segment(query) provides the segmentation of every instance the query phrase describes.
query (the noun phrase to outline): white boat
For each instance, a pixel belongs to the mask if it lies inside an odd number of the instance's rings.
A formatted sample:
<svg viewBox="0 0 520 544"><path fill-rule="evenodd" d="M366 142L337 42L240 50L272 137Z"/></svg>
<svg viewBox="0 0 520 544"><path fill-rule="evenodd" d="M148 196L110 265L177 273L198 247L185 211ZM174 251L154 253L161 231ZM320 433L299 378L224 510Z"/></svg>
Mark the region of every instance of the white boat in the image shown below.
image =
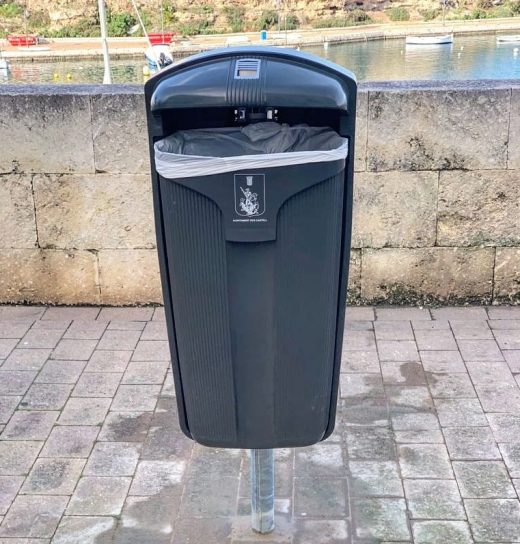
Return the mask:
<svg viewBox="0 0 520 544"><path fill-rule="evenodd" d="M520 35L501 35L496 37L497 44L498 43L520 43Z"/></svg>
<svg viewBox="0 0 520 544"><path fill-rule="evenodd" d="M406 37L406 45L437 45L448 44L453 43L453 34L445 34L447 35L429 36L410 36Z"/></svg>
<svg viewBox="0 0 520 544"><path fill-rule="evenodd" d="M168 45L162 44L158 44L156 45L152 45L146 49L145 54L146 59L150 70L160 70L172 64L173 62L173 57L171 53Z"/></svg>
<svg viewBox="0 0 520 544"><path fill-rule="evenodd" d="M0 53L0 71L5 72L9 71L10 65L9 61L5 59L2 59Z"/></svg>

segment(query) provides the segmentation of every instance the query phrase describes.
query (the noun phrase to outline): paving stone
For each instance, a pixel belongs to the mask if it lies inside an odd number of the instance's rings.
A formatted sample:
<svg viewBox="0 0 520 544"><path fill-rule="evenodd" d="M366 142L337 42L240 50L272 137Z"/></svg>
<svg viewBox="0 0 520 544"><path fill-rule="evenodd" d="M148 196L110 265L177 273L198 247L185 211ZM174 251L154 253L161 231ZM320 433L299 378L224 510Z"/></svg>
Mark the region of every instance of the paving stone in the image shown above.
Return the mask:
<svg viewBox="0 0 520 544"><path fill-rule="evenodd" d="M451 320L450 324L455 337L458 340L493 340L493 335L486 321L472 321L462 320L464 321Z"/></svg>
<svg viewBox="0 0 520 544"><path fill-rule="evenodd" d="M168 362L164 361L158 362L133 362L129 364L122 379L122 384L163 384L165 377L168 367Z"/></svg>
<svg viewBox="0 0 520 544"><path fill-rule="evenodd" d="M379 340L414 340L413 330L409 321L383 321L379 320L374 323L375 337Z"/></svg>
<svg viewBox="0 0 520 544"><path fill-rule="evenodd" d="M398 446L399 461L401 466L401 471L404 478L434 478L449 479L454 477L446 448L443 444L402 444Z"/></svg>
<svg viewBox="0 0 520 544"><path fill-rule="evenodd" d="M19 477L13 476L0 476L0 515L6 514L12 502L16 496L23 482L24 478L20 476Z"/></svg>
<svg viewBox="0 0 520 544"><path fill-rule="evenodd" d="M461 340L458 342L461 355L465 361L503 361L503 356L495 340Z"/></svg>
<svg viewBox="0 0 520 544"><path fill-rule="evenodd" d="M23 398L20 404L20 409L29 410L61 410L65 404L69 396L73 386L69 384L48 384L34 383Z"/></svg>
<svg viewBox="0 0 520 544"><path fill-rule="evenodd" d="M380 397L384 396L384 391L382 379L379 375L371 374L350 374L342 373L340 376L340 387L341 397L358 397L362 398L375 397Z"/></svg>
<svg viewBox="0 0 520 544"><path fill-rule="evenodd" d="M466 516L464 511L456 480L437 480L405 479L404 484L405 492L409 510L413 519L464 520Z"/></svg>
<svg viewBox="0 0 520 544"><path fill-rule="evenodd" d="M380 497L389 496L403 496L403 489L398 470L396 461L378 461L356 460L350 460L349 463L350 476L349 481L350 482L349 489L350 495L359 497L364 496L376 496Z"/></svg>
<svg viewBox="0 0 520 544"><path fill-rule="evenodd" d="M85 370L88 372L124 372L132 355L132 351L115 351L111 350L101 351L96 350L91 357Z"/></svg>
<svg viewBox="0 0 520 544"><path fill-rule="evenodd" d="M295 470L297 476L306 476L310 477L323 476L332 476L343 477L345 469L343 461L342 448L338 445L333 444L329 445L320 443L316 445L305 448L299 448L296 452L296 457Z"/></svg>
<svg viewBox="0 0 520 544"><path fill-rule="evenodd" d="M18 405L22 398L21 396L0 396L0 423L7 423Z"/></svg>
<svg viewBox="0 0 520 544"><path fill-rule="evenodd" d="M390 321L399 320L397 321L410 320L431 320L431 316L428 309L409 307L397 307L387 308L377 307L375 308L377 320Z"/></svg>
<svg viewBox="0 0 520 544"><path fill-rule="evenodd" d="M502 320L489 320L488 323L490 328L494 330L520 330L520 319L504 319Z"/></svg>
<svg viewBox="0 0 520 544"><path fill-rule="evenodd" d="M66 512L69 515L89 515L93 516L102 515L120 515L131 482L131 478L123 477L92 477L89 476L81 478L71 499Z"/></svg>
<svg viewBox="0 0 520 544"><path fill-rule="evenodd" d="M137 466L141 445L136 443L120 442L105 442L96 444L85 467L83 474L86 476L133 476Z"/></svg>
<svg viewBox="0 0 520 544"><path fill-rule="evenodd" d="M520 391L516 384L500 383L489 383L487 384L476 384L475 389L485 412L503 412L520 413Z"/></svg>
<svg viewBox="0 0 520 544"><path fill-rule="evenodd" d="M168 341L167 328L165 322L161 321L149 321L146 325L141 336L141 340L161 340Z"/></svg>
<svg viewBox="0 0 520 544"><path fill-rule="evenodd" d="M388 409L386 399L372 398L374 399L349 399L340 404L338 419L338 425L353 426L390 427Z"/></svg>
<svg viewBox="0 0 520 544"><path fill-rule="evenodd" d="M153 413L149 412L109 412L106 418L98 438L101 441L126 442L142 442L146 440L148 431L152 421Z"/></svg>
<svg viewBox="0 0 520 544"><path fill-rule="evenodd" d="M421 320L412 320L412 326L414 330L450 330L450 323L446 320L437 320L433 321Z"/></svg>
<svg viewBox="0 0 520 544"><path fill-rule="evenodd" d="M298 517L321 518L345 518L348 512L346 489L346 481L341 479L315 478L294 478L295 494L294 515Z"/></svg>
<svg viewBox="0 0 520 544"><path fill-rule="evenodd" d="M484 321L488 317L485 309L481 307L443 307L430 310L434 319L458 320L473 321Z"/></svg>
<svg viewBox="0 0 520 544"><path fill-rule="evenodd" d="M420 360L416 345L414 341L406 341L382 340L378 342L378 350L381 361L404 362L410 361L412 362L416 362Z"/></svg>
<svg viewBox="0 0 520 544"><path fill-rule="evenodd" d="M386 386L385 390L390 404L390 410L395 413L412 408L419 410L429 410L433 409L433 402L427 387L419 386L409 386L405 387L399 386Z"/></svg>
<svg viewBox="0 0 520 544"><path fill-rule="evenodd" d="M19 348L13 350L2 366L2 370L36 371L40 370L50 355L52 349L17 349Z"/></svg>
<svg viewBox="0 0 520 544"><path fill-rule="evenodd" d="M297 525L293 540L294 544L346 544L350 543L350 529L347 520L300 520Z"/></svg>
<svg viewBox="0 0 520 544"><path fill-rule="evenodd" d="M516 542L520 536L520 502L516 499L465 499L464 502L474 537L477 542Z"/></svg>
<svg viewBox="0 0 520 544"><path fill-rule="evenodd" d="M345 334L348 334L348 331L374 331L374 325L373 321L345 321L344 328Z"/></svg>
<svg viewBox="0 0 520 544"><path fill-rule="evenodd" d="M451 331L447 330L417 330L415 333L415 337L417 344L419 350L457 350L457 345Z"/></svg>
<svg viewBox="0 0 520 544"><path fill-rule="evenodd" d="M123 374L121 373L116 373L100 372L98 373L84 372L79 379L72 394L73 397L113 397L118 387Z"/></svg>
<svg viewBox="0 0 520 544"><path fill-rule="evenodd" d="M107 398L70 398L62 412L58 422L61 425L93 425L100 426L103 422L111 403L111 399Z"/></svg>
<svg viewBox="0 0 520 544"><path fill-rule="evenodd" d="M34 441L21 441L9 442L1 440L0 443L0 476L8 476L25 475L29 473L30 469L38 455L43 443Z"/></svg>
<svg viewBox="0 0 520 544"><path fill-rule="evenodd" d="M48 538L52 537L54 533L69 499L67 496L47 496L44 501L40 496L29 496L19 495L13 503L0 528L0 537L35 537Z"/></svg>
<svg viewBox="0 0 520 544"><path fill-rule="evenodd" d="M21 494L54 495L68 495L72 494L80 477L85 461L82 459L60 459L48 458L46 459L37 459L21 490Z"/></svg>
<svg viewBox="0 0 520 544"><path fill-rule="evenodd" d="M511 350L520 349L520 334L515 330L495 330L494 333L495 338L501 350Z"/></svg>
<svg viewBox="0 0 520 544"><path fill-rule="evenodd" d="M508 350L503 352L504 357L510 369L514 373L520 373L520 350Z"/></svg>
<svg viewBox="0 0 520 544"><path fill-rule="evenodd" d="M165 321L165 311L164 307L156 307L154 310L152 321Z"/></svg>
<svg viewBox="0 0 520 544"><path fill-rule="evenodd" d="M0 338L5 339L18 339L22 338L32 325L33 321L32 319L20 319L16 320L6 320L0 321Z"/></svg>
<svg viewBox="0 0 520 544"><path fill-rule="evenodd" d="M131 350L135 349L142 331L129 331L107 330L103 335L97 347L100 350Z"/></svg>
<svg viewBox="0 0 520 544"><path fill-rule="evenodd" d="M18 344L19 348L30 349L55 348L57 344L63 335L64 330L58 329L59 330L36 329L32 328L27 333Z"/></svg>
<svg viewBox="0 0 520 544"><path fill-rule="evenodd" d="M148 321L152 319L154 311L154 308L150 307L120 307L122 308L113 307L111 308L103 308L99 314L98 319L106 321L118 320L135 321Z"/></svg>
<svg viewBox="0 0 520 544"><path fill-rule="evenodd" d="M97 340L82 340L62 339L58 344L52 353L51 358L59 360L88 360L91 356L97 344Z"/></svg>
<svg viewBox="0 0 520 544"><path fill-rule="evenodd" d="M95 426L73 426L59 427L53 429L41 453L41 457L85 458L89 456L97 436L99 432L99 428Z"/></svg>
<svg viewBox="0 0 520 544"><path fill-rule="evenodd" d="M0 339L0 359L6 359L18 343L18 339Z"/></svg>
<svg viewBox="0 0 520 544"><path fill-rule="evenodd" d="M458 351L445 351L441 350L439 351L421 351L420 356L425 370L429 372L448 373L452 373L467 372L466 368Z"/></svg>
<svg viewBox="0 0 520 544"><path fill-rule="evenodd" d="M444 439L440 430L436 429L429 429L427 430L413 430L395 431L395 442L398 444L444 444Z"/></svg>
<svg viewBox="0 0 520 544"><path fill-rule="evenodd" d="M520 314L519 307L515 306L505 306L501 307L488 307L487 311L490 320L516 320L520 319Z"/></svg>
<svg viewBox="0 0 520 544"><path fill-rule="evenodd" d="M476 397L476 393L473 387L473 385L468 375L460 373L455 374L427 373L427 378L433 398L465 398Z"/></svg>
<svg viewBox="0 0 520 544"><path fill-rule="evenodd" d="M422 364L415 362L386 362L381 365L381 370L384 383L391 384L396 384L406 386L415 386L426 385L426 379Z"/></svg>
<svg viewBox="0 0 520 544"><path fill-rule="evenodd" d="M218 479L211 479L207 481L203 481L191 478L187 480L184 490L180 510L180 517L228 517L233 515L236 509L236 505L238 493L238 485L239 481L237 476L231 476ZM331 494L335 493L332 489Z"/></svg>
<svg viewBox="0 0 520 544"><path fill-rule="evenodd" d="M352 502L354 525L355 529L354 534L359 538L365 538L371 541L391 540L392 541L409 539L410 535L407 523L406 506L404 499L394 498L368 498L366 499L357 499Z"/></svg>
<svg viewBox="0 0 520 544"><path fill-rule="evenodd" d="M467 362L466 365L472 381L475 384L502 383L507 383L514 384L514 378L506 362L501 361L499 362Z"/></svg>
<svg viewBox="0 0 520 544"><path fill-rule="evenodd" d="M113 401L112 406L112 410L117 411L153 411L156 405L158 396L161 388L159 385L120 385Z"/></svg>
<svg viewBox="0 0 520 544"><path fill-rule="evenodd" d="M42 306L6 305L0 307L0 320L34 319L35 320L40 318L43 314L46 308Z"/></svg>
<svg viewBox="0 0 520 544"><path fill-rule="evenodd" d="M456 399L436 399L435 404L439 420L442 427L458 427L487 426L488 422L478 399L474 398L470 398Z"/></svg>
<svg viewBox="0 0 520 544"><path fill-rule="evenodd" d="M415 544L437 544L443 542L451 544L472 544L473 540L467 523L462 521L417 521L412 524Z"/></svg>
<svg viewBox="0 0 520 544"><path fill-rule="evenodd" d="M64 319L64 320L36 320L32 326L32 330L61 330L63 333L67 330L71 323L71 320Z"/></svg>
<svg viewBox="0 0 520 544"><path fill-rule="evenodd" d="M461 494L463 498L516 498L516 493L511 483L506 467L502 461L457 461L453 463L453 468L457 479Z"/></svg>
<svg viewBox="0 0 520 544"><path fill-rule="evenodd" d="M180 519L176 526L173 538L170 544L189 544L199 542L206 544L227 544L230 542L231 526L231 521L225 518L205 519L195 518L188 518L186 519Z"/></svg>
<svg viewBox="0 0 520 544"><path fill-rule="evenodd" d="M107 330L124 331L143 331L147 322L134 321L118 320L113 320L108 323Z"/></svg>
<svg viewBox="0 0 520 544"><path fill-rule="evenodd" d="M422 412L412 412L408 413L397 413L391 414L392 427L395 431L428 430L434 430L439 428L439 424L436 416L434 413Z"/></svg>
<svg viewBox="0 0 520 544"><path fill-rule="evenodd" d="M346 433L346 439L348 450L348 455L350 459L363 459L386 460L391 460L396 458L396 454L392 430L384 428L362 427L349 427Z"/></svg>
<svg viewBox="0 0 520 544"><path fill-rule="evenodd" d="M14 413L2 434L2 440L45 440L48 436L59 414L57 411L20 411Z"/></svg>
<svg viewBox="0 0 520 544"><path fill-rule="evenodd" d="M52 542L55 544L112 544L112 538L116 525L116 521L114 518L105 516L101 517L81 516L66 516L62 518Z"/></svg>
<svg viewBox="0 0 520 544"><path fill-rule="evenodd" d="M520 415L508 414L487 414L487 419L492 430L496 442L520 442Z"/></svg>
<svg viewBox="0 0 520 544"><path fill-rule="evenodd" d="M48 360L45 364L35 380L36 383L43 383L56 384L63 383L74 384L78 379L86 364L86 361L62 361Z"/></svg>
<svg viewBox="0 0 520 544"><path fill-rule="evenodd" d="M342 355L342 371L352 373L356 372L367 373L380 373L380 367L377 351L373 350L358 350L356 351L344 351Z"/></svg>
<svg viewBox="0 0 520 544"><path fill-rule="evenodd" d="M458 427L456 428L446 428L444 431L445 440L452 460L492 460L501 458L500 453L496 445L490 428L486 427Z"/></svg>
<svg viewBox="0 0 520 544"><path fill-rule="evenodd" d="M37 374L33 371L8 371L0 370L0 395L15 395L17 396L25 394Z"/></svg>
<svg viewBox="0 0 520 544"><path fill-rule="evenodd" d="M93 307L51 307L47 308L41 320L95 320L101 309Z"/></svg>
<svg viewBox="0 0 520 544"><path fill-rule="evenodd" d="M375 350L376 348L375 336L373 331L357 330L349 330L345 332L343 340L343 350L355 351L358 350Z"/></svg>
<svg viewBox="0 0 520 544"><path fill-rule="evenodd" d="M168 341L144 341L139 341L132 357L132 361L170 361L170 351Z"/></svg>
<svg viewBox="0 0 520 544"><path fill-rule="evenodd" d="M172 535L178 524L177 516L180 503L180 492L166 491L158 495L142 497L127 497L117 530L110 544L140 544L144 542L152 544L171 544ZM195 523L194 527L198 527L198 519Z"/></svg>
<svg viewBox="0 0 520 544"><path fill-rule="evenodd" d="M63 338L67 339L96 340L100 339L109 323L97 320L74 320L71 325L65 333Z"/></svg>
<svg viewBox="0 0 520 544"><path fill-rule="evenodd" d="M175 397L176 393L174 384L172 371L171 368L168 368L160 395L162 397Z"/></svg>
<svg viewBox="0 0 520 544"><path fill-rule="evenodd" d="M184 473L186 469L186 462L182 460L169 461L159 460L154 461L146 460L139 463L137 469L130 491L130 495L155 495L161 492L165 488L178 488L181 484Z"/></svg>
<svg viewBox="0 0 520 544"><path fill-rule="evenodd" d="M520 443L510 443L508 444L499 444L500 451L502 455L504 461L508 469L509 473L512 478L520 478Z"/></svg>

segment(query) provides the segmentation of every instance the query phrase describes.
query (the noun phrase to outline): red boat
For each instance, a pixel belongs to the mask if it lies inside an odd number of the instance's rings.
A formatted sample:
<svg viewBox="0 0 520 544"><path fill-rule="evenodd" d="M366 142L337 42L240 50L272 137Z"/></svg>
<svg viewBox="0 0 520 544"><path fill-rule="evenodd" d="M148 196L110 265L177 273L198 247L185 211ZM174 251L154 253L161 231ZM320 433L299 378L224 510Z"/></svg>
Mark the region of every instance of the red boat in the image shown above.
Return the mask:
<svg viewBox="0 0 520 544"><path fill-rule="evenodd" d="M159 32L155 33L149 33L148 35L151 45L170 44L175 36L175 33L169 32Z"/></svg>
<svg viewBox="0 0 520 544"><path fill-rule="evenodd" d="M11 46L32 46L38 43L38 35L7 35L7 39Z"/></svg>

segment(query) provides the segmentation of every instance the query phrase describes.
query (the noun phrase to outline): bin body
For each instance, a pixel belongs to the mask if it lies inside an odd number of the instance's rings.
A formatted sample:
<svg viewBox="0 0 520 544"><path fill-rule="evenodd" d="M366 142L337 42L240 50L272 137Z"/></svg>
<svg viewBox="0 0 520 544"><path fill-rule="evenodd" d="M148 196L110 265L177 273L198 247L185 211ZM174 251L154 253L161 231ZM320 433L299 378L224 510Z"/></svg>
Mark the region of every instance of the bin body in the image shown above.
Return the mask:
<svg viewBox="0 0 520 544"><path fill-rule="evenodd" d="M177 130L234 126L272 117L290 124L302 123L330 127L349 140L349 154L346 159L295 165L242 169L206 175L172 179L159 175L152 154L152 176L159 257L180 422L185 435L205 445L219 447L262 448L305 446L322 440L333 432L343 332L351 228L352 172L356 87L354 78L343 69L300 53L262 47L220 51L199 55L163 72L147 83L146 94L151 150L157 141ZM298 96L275 83L280 73L294 69L310 79L310 89ZM255 60L260 71L259 78L236 79L237 63ZM256 211L251 215L243 201L248 189L256 194Z"/></svg>

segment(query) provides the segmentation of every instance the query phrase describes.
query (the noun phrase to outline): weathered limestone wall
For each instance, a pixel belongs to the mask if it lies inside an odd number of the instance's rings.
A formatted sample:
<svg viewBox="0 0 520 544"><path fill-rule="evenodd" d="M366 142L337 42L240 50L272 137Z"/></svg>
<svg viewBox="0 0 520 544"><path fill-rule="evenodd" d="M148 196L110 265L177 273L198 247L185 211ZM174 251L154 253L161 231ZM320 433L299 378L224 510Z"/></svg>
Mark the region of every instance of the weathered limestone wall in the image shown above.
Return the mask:
<svg viewBox="0 0 520 544"><path fill-rule="evenodd" d="M520 84L508 82L411 83L372 84L362 87L359 98L356 160L354 231L350 283L350 300L361 302L520 302ZM139 87L4 87L0 91L0 302L34 302L112 304L156 303L162 299L156 258L143 95Z"/></svg>

